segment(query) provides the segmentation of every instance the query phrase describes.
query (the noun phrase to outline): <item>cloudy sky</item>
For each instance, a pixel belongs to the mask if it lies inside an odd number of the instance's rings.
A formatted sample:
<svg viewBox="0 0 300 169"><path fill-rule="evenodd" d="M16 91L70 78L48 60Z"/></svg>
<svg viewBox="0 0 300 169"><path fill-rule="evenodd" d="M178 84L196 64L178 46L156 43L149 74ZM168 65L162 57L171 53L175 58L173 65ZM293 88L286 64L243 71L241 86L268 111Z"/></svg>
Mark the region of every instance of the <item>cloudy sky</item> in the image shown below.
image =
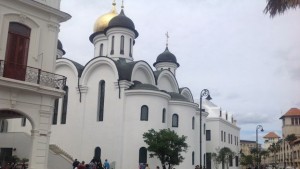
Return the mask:
<svg viewBox="0 0 300 169"><path fill-rule="evenodd" d="M189 87L195 98L199 98L201 90L205 88L209 89L214 103L233 114L241 129L241 139L255 140L255 131L258 124L263 125L265 132L258 135L261 137L270 131L274 131L281 135L281 122L279 118L291 108L296 107L300 108L300 9L289 11L272 19L263 13L266 1L260 0L125 0L125 14L132 19L139 34L135 44L133 56L135 60L146 60L151 66L155 61L157 56L164 51L166 40L165 33L169 31L169 49L175 55L180 66L177 72L177 77L180 87ZM93 26L96 19L103 14L110 11L112 0L62 0L61 10L72 15L72 19L62 24L59 37L67 54L64 56L85 65L93 56L94 49L88 38L93 32ZM120 12L121 0L117 0L117 7Z"/></svg>

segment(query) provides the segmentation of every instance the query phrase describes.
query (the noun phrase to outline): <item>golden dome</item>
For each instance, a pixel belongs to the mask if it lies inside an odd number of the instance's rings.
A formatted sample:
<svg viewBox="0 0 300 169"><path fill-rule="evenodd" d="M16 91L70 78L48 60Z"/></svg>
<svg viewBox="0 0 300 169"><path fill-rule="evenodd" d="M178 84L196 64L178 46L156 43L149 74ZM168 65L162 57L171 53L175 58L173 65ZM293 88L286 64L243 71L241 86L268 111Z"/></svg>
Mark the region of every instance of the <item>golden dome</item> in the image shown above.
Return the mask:
<svg viewBox="0 0 300 169"><path fill-rule="evenodd" d="M104 31L105 28L107 28L109 23L111 19L118 15L118 14L115 7L115 3L113 3L113 7L111 11L110 12L99 17L96 21L94 25L94 32Z"/></svg>

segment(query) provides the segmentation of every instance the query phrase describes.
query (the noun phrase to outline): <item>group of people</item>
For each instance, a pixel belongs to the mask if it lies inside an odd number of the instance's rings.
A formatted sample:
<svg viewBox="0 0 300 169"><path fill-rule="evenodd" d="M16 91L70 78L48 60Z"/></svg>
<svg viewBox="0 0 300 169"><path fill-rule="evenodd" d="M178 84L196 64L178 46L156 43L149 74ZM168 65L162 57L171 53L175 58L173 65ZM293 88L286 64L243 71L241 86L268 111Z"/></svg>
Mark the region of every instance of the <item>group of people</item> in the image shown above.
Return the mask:
<svg viewBox="0 0 300 169"><path fill-rule="evenodd" d="M202 165L198 166L200 165L196 165L195 168L196 169L206 169L205 166L202 168Z"/></svg>
<svg viewBox="0 0 300 169"><path fill-rule="evenodd" d="M140 163L139 165L139 169L150 169L149 166L149 164L145 163Z"/></svg>
<svg viewBox="0 0 300 169"><path fill-rule="evenodd" d="M107 159L106 158L104 164L102 164L101 159L99 160L92 159L90 162L91 163L85 163L85 161L79 162L76 158L73 163L73 169L110 169L110 165Z"/></svg>
<svg viewBox="0 0 300 169"><path fill-rule="evenodd" d="M28 167L28 165L23 162L24 163L8 163L3 166L2 167L0 163L0 169L27 169Z"/></svg>

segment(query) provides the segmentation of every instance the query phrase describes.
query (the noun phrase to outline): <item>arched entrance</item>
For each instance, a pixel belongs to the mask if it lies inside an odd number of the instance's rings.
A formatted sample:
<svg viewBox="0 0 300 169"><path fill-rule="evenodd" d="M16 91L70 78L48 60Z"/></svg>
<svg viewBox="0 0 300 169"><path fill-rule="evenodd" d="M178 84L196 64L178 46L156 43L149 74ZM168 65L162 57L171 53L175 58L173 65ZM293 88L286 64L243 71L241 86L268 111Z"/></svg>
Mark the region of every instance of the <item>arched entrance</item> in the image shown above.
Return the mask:
<svg viewBox="0 0 300 169"><path fill-rule="evenodd" d="M22 161L28 161L30 157L32 146L32 141L31 134L32 126L31 118L26 115L25 113L13 110L0 109L0 138L1 136L0 143L0 167L4 167L8 165L8 162L11 166L13 162L15 166L21 166Z"/></svg>

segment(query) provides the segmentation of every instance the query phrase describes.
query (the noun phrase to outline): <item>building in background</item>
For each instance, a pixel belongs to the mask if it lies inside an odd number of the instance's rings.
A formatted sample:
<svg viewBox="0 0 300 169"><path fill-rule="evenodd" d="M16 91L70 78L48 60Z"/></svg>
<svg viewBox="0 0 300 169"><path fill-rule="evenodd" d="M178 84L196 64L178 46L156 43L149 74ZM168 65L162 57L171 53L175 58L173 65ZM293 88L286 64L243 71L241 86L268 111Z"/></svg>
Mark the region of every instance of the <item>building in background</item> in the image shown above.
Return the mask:
<svg viewBox="0 0 300 169"><path fill-rule="evenodd" d="M251 151L254 149L256 149L256 141L244 140L240 140L240 149L241 153L242 153L247 156L247 155L251 155ZM261 144L257 145L259 146L259 149L261 149Z"/></svg>
<svg viewBox="0 0 300 169"><path fill-rule="evenodd" d="M263 148L264 150L269 152L268 155L264 156L263 159L263 163L261 164L270 165L268 166L276 165L275 162L276 161L278 161L278 154L280 153L276 153L274 152L277 144L279 144L280 140L280 136L279 136L274 132L270 132L264 136L264 141ZM280 151L279 149L278 151Z"/></svg>
<svg viewBox="0 0 300 169"><path fill-rule="evenodd" d="M53 112L54 100L63 96L66 82L66 78L61 75L55 74L56 48L60 23L70 19L71 16L59 10L60 0L54 1L34 0L1 0L0 3L0 139L0 165L6 165L7 159L14 155L20 158L25 158L29 159L29 168L42 169L47 169L49 143L51 132L51 121ZM18 132L14 126L20 126Z"/></svg>
<svg viewBox="0 0 300 169"><path fill-rule="evenodd" d="M281 147L280 148L280 152L278 153L278 157L276 158L277 160L278 158L280 167L290 167L299 168L300 166L300 109L298 108L292 108L288 111L282 116L280 118L282 121L282 140L280 143ZM286 137L291 134L294 134L298 138L289 144L286 140Z"/></svg>
<svg viewBox="0 0 300 169"><path fill-rule="evenodd" d="M263 137L264 139L263 149L267 150L270 146L270 145L275 144L279 141L280 137L281 136L279 136L274 132L270 132Z"/></svg>
<svg viewBox="0 0 300 169"><path fill-rule="evenodd" d="M204 109L208 112L208 116L204 125L205 129L204 128L205 133L206 143L206 164L207 168L222 168L222 163L217 167L213 160L211 156L214 153L218 153L219 150L227 146L235 155L234 157L230 157L229 162L229 168L240 168L240 129L237 125L237 123L232 114L225 111L222 111L220 107L209 101L205 99L204 104Z"/></svg>

